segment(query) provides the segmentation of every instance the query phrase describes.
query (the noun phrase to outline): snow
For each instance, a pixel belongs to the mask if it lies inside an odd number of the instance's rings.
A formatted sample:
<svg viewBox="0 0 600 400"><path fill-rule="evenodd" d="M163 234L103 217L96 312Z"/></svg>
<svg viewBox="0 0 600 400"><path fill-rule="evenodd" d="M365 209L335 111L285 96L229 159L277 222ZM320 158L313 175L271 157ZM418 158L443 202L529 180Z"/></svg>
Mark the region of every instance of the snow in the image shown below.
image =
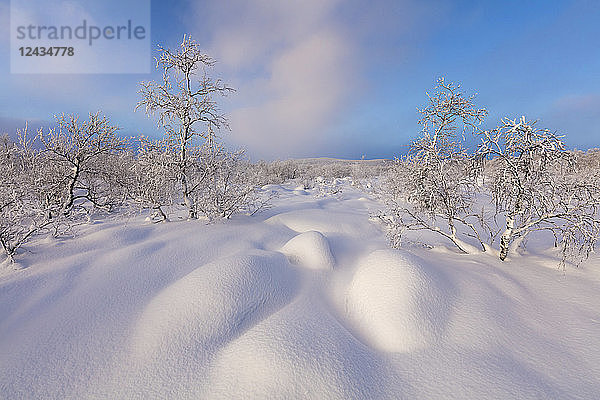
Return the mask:
<svg viewBox="0 0 600 400"><path fill-rule="evenodd" d="M153 224L144 221L144 217L100 222L83 227L76 238L33 241L18 258L22 269L14 270L5 265L0 273L0 398L95 398L184 399L188 398L431 399L478 398L511 399L594 399L600 392L600 265L597 253L579 269L560 270L548 242L529 244L528 255L515 255L503 263L491 254L458 255L444 240L431 235L433 250L414 245L395 251L388 247L381 226L369 217L379 203L346 183L337 197L316 197L314 189L300 191L292 184L265 187L280 194L273 208L252 217L239 216L227 222L208 225L202 221L181 221Z"/></svg>
<svg viewBox="0 0 600 400"><path fill-rule="evenodd" d="M315 231L307 231L296 236L291 239L281 248L281 252L287 255L289 259L292 263L302 265L311 269L332 269L335 263L326 237L321 232Z"/></svg>
<svg viewBox="0 0 600 400"><path fill-rule="evenodd" d="M398 250L377 250L360 261L349 288L347 298L348 314L359 327L364 336L375 347L387 352L408 352L425 348L434 342L440 334L440 322L447 318L449 295L450 291L445 290L444 276L427 267L426 263L416 257Z"/></svg>

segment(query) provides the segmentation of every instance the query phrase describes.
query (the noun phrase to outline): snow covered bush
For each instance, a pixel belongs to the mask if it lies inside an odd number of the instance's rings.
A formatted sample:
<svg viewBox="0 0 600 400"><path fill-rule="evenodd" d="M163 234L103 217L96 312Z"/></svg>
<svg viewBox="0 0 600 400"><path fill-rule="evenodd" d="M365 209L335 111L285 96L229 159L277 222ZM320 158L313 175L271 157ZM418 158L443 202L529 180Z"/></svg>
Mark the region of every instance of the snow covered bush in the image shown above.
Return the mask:
<svg viewBox="0 0 600 400"><path fill-rule="evenodd" d="M600 221L597 216L600 203L598 184L593 176L580 174L584 169L577 171L575 154L567 151L561 137L545 129L536 128L535 122L528 122L524 117L517 119L504 118L500 126L495 129L477 133L482 138L477 153L482 160L490 163L488 186L495 205L496 213L504 217L505 223L500 239L500 259L504 260L510 252L514 251L529 234L540 231L550 231L554 236L556 245L562 247L563 263L568 259L578 262L587 257L597 241L600 233Z"/></svg>
<svg viewBox="0 0 600 400"><path fill-rule="evenodd" d="M473 96L466 97L461 91L460 86L440 78L432 95L428 94L429 100L428 106L419 110L421 117L419 123L422 127L421 135L411 144L408 155L394 164L384 186L384 197L387 207L379 217L388 225L392 246L399 246L404 232L408 230L428 230L439 234L450 240L461 252L470 252L473 248L459 237L459 225L464 229L460 231L476 239L482 250L486 250L476 224L482 219L474 210L474 206L477 190L475 177L479 171L471 154L463 147L464 135L467 131L476 131L486 115L488 111L476 107L473 101Z"/></svg>
<svg viewBox="0 0 600 400"><path fill-rule="evenodd" d="M125 201L124 182L120 182L121 153L127 149L127 140L118 136L116 126L111 125L107 117L99 113L89 114L89 120L82 121L75 115L62 115L57 117L58 128L51 128L46 131L40 129L37 134L42 148L35 156L34 168L40 185L38 190L44 197L48 219L56 218L61 215L76 219L83 215L87 217L92 209L110 211Z"/></svg>
<svg viewBox="0 0 600 400"><path fill-rule="evenodd" d="M330 161L332 162L327 162L315 168L313 172L313 176L321 176L325 178L331 178L331 179L348 177L352 175L352 167L349 162L337 161Z"/></svg>
<svg viewBox="0 0 600 400"><path fill-rule="evenodd" d="M543 231L551 233L556 247L560 248L562 266L568 261L577 264L584 260L594 248L600 236L600 172L598 158L592 151L585 155L567 151L562 138L546 129L540 129L525 119L503 119L499 127L484 131L478 128L488 112L473 105L473 96L464 97L458 85L445 82L442 77L429 100L429 105L420 110L421 135L411 144L409 153L392 167L383 187L383 197L387 206L379 216L388 226L392 245L399 246L405 232L413 230L428 230L448 238L462 253L474 250L465 239L478 244L483 251L498 241L499 257L502 261L531 235ZM465 135L469 131L480 141L475 151L468 150Z"/></svg>
<svg viewBox="0 0 600 400"><path fill-rule="evenodd" d="M193 206L192 213L198 217L203 216L211 220L227 218L238 212L254 212L267 205L257 191L261 180L256 170L243 156L243 152L229 152L223 146L213 143L212 148L207 145L190 148L187 170L187 179L190 201ZM154 141L147 138L141 138L135 159L130 170L130 193L134 203L143 209L150 209L155 212L149 217L156 222L168 220L169 209L180 201L180 182L178 178L179 167L176 149L171 148L172 143L165 139Z"/></svg>
<svg viewBox="0 0 600 400"><path fill-rule="evenodd" d="M387 174L392 162L391 160L358 160L353 163L351 169L351 176L354 181L367 180L380 177Z"/></svg>
<svg viewBox="0 0 600 400"><path fill-rule="evenodd" d="M289 180L298 178L302 176L304 171L296 160L287 160L283 161L279 160L268 162L261 160L252 166L255 170L261 185L272 184L281 184Z"/></svg>
<svg viewBox="0 0 600 400"><path fill-rule="evenodd" d="M37 225L38 215L34 208L30 206L30 202L34 200L28 190L29 181L25 180L27 173L27 166L21 158L16 145L6 135L0 138L0 174L0 244L7 260L13 262L15 253L33 232Z"/></svg>
<svg viewBox="0 0 600 400"><path fill-rule="evenodd" d="M330 159L326 158L320 159L309 159L303 160L303 167L301 171L301 178L313 180L319 177L326 179L344 178L352 175L352 166L351 161L345 160Z"/></svg>
<svg viewBox="0 0 600 400"><path fill-rule="evenodd" d="M3 138L1 162L3 166L0 187L0 241L6 255L12 260L15 253L26 241L38 234L49 233L56 235L66 232L76 223L89 219L94 210L109 211L124 203L126 198L126 183L124 179L122 154L127 145L126 140L116 136L117 128L111 125L106 117L91 113L88 121L82 121L74 115L62 115L57 118L57 128L39 129L36 135L30 136L26 129L18 132L19 139L16 145Z"/></svg>
<svg viewBox="0 0 600 400"><path fill-rule="evenodd" d="M0 172L0 244L7 260L12 263L17 251L30 239L52 225L57 229L60 221L49 219L47 194L43 190L43 181L40 181L37 165L39 161L39 151L34 149L33 144L36 138L28 139L25 130L19 132L19 143L14 143L7 136L0 138L0 163L1 167Z"/></svg>
<svg viewBox="0 0 600 400"><path fill-rule="evenodd" d="M177 170L175 166L175 153L169 150L167 140L151 140L142 136L139 140L137 152L131 155L131 161L128 173L128 188L129 196L140 209L151 209L154 213L149 217L156 222L168 220L168 213L166 209L175 203L177 190Z"/></svg>
<svg viewBox="0 0 600 400"><path fill-rule="evenodd" d="M202 153L197 157L196 172L193 176L197 179L196 184L198 188L193 193L193 199L197 214L206 216L209 220L229 218L234 214L243 212L252 214L268 206L270 198L268 194L264 196L258 192L258 188L261 184L260 178L250 164L244 157L244 151L229 152L220 145L202 148Z"/></svg>

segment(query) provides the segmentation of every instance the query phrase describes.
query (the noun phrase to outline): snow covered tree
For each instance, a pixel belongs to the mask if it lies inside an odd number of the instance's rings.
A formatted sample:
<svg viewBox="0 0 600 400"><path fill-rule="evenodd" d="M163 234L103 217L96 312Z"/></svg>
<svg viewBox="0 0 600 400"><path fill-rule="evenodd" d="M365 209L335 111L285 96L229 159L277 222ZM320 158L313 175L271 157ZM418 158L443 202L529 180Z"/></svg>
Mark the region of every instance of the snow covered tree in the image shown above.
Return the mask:
<svg viewBox="0 0 600 400"><path fill-rule="evenodd" d="M0 170L0 244L8 260L14 261L13 256L19 243L21 242L20 237L24 236L23 225L21 220L23 216L24 203L22 187L19 182L22 175L20 164L15 146L10 140L7 135L0 137L0 163L2 167Z"/></svg>
<svg viewBox="0 0 600 400"><path fill-rule="evenodd" d="M0 244L7 260L12 263L17 250L35 235L41 232L55 221L47 220L45 205L42 200L44 196L39 196L40 190L40 182L36 180L34 170L39 152L33 149L33 143L35 139L27 139L25 131L19 132L19 143L14 143L6 136L0 138L0 184Z"/></svg>
<svg viewBox="0 0 600 400"><path fill-rule="evenodd" d="M561 137L545 129L536 128L535 122L530 122L523 117L519 119L504 118L500 126L495 129L477 133L482 138L478 150L478 156L492 165L490 169L490 189L497 213L503 215L505 224L500 240L500 259L505 260L508 254L515 250L530 233L540 231L549 231L553 233L556 245L562 247L563 260L585 258L594 247L600 231L600 221L598 217L600 202L598 187L587 177L583 177L575 170L576 166L574 154L567 151Z"/></svg>
<svg viewBox="0 0 600 400"><path fill-rule="evenodd" d="M45 197L48 219L57 218L60 214L75 218L75 214L88 214L90 207L109 211L125 199L119 180L120 176L114 169L120 167L117 158L127 147L127 140L117 136L117 127L110 124L106 116L101 116L98 112L89 116L89 120L82 121L75 115L61 115L56 118L58 127L47 130L39 129L38 135L42 148L36 159L35 166L37 178L41 183L40 192Z"/></svg>
<svg viewBox="0 0 600 400"><path fill-rule="evenodd" d="M165 130L168 146L177 153L175 164L184 204L187 208L190 219L197 218L196 206L193 201L195 196L194 192L199 186L191 183L195 160L194 156L205 143L209 145L215 140L215 130L227 126L227 121L219 108L214 96L222 96L233 90L218 79L214 80L207 74L207 70L215 65L215 60L202 52L198 44L188 36L185 36L178 49L174 50L159 47L159 55L156 60L156 68L163 71L162 82L142 82L140 92L142 98L136 108L144 107L147 115L158 114L158 122Z"/></svg>
<svg viewBox="0 0 600 400"><path fill-rule="evenodd" d="M428 93L429 103L426 107L418 110L421 115L419 122L422 128L420 136L412 143L407 157L398 161L392 169L384 190L388 206L382 217L390 229L391 240L394 245L399 245L403 232L407 230L428 230L437 233L449 239L461 252L470 252L472 247L458 237L458 225L462 225L466 230L468 235L476 239L484 251L485 247L474 222L480 222L481 216L473 211L477 169L473 159L463 146L464 134L468 131L475 132L487 114L485 109L477 108L473 101L474 96L465 96L459 85L447 82L440 77L432 95Z"/></svg>

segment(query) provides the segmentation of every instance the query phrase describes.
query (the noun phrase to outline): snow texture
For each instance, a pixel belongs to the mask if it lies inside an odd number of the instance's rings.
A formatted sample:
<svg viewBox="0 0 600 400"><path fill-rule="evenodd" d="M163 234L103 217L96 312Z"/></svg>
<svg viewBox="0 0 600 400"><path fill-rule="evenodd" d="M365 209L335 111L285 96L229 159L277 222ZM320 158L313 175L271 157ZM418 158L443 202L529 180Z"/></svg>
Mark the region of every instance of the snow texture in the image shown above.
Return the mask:
<svg viewBox="0 0 600 400"><path fill-rule="evenodd" d="M0 275L0 398L97 399L224 399L459 399L595 399L600 391L600 264L597 254L579 269L558 270L552 243L530 243L527 256L514 257L503 263L490 254L460 255L440 239L432 250L417 246L391 251L379 224L368 217L379 204L346 184L336 198L315 196L314 188L299 194L295 185L270 185L268 189L280 193L273 208L253 217L238 216L225 223L206 224L202 221L169 222L157 225L144 222L144 216L126 221L105 221L85 226L76 238L33 241L19 254L20 270L4 265Z"/></svg>

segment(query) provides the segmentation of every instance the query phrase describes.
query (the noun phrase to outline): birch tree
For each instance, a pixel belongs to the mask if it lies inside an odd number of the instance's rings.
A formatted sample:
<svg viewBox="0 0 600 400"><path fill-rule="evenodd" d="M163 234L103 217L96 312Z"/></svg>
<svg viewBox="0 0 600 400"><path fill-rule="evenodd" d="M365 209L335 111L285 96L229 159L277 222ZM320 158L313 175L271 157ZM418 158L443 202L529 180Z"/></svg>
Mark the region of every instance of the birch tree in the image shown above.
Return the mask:
<svg viewBox="0 0 600 400"><path fill-rule="evenodd" d="M39 152L34 147L35 137L27 138L26 129L18 132L19 142L15 143L6 136L0 138L0 185L0 245L7 260L12 264L18 250L33 237L55 222L47 218L45 205L40 194L43 190L34 173Z"/></svg>
<svg viewBox="0 0 600 400"><path fill-rule="evenodd" d="M546 129L537 128L535 122L531 122L522 117L518 119L504 118L500 126L495 129L478 133L482 139L477 152L482 159L492 163L490 189L497 213L504 217L505 223L500 239L500 259L504 260L512 252L533 232L548 231L554 235L556 246L562 249L563 261L586 258L597 242L600 229L598 214L600 201L597 184L578 173L574 154L567 151L562 137Z"/></svg>
<svg viewBox="0 0 600 400"><path fill-rule="evenodd" d="M56 218L60 214L71 217L76 212L88 213L88 206L108 211L123 200L123 196L117 190L120 186L118 181L119 175L111 168L119 165L114 158L127 148L127 140L116 135L118 128L110 124L109 119L98 112L94 114L90 113L88 120L82 120L73 114L67 115L63 114L56 117L58 126L47 131L39 129L38 136L42 149L36 163L38 179L43 182L43 195L47 203L48 219Z"/></svg>
<svg viewBox="0 0 600 400"><path fill-rule="evenodd" d="M476 107L474 103L474 95L468 96L464 95L460 86L440 78L432 94L428 93L429 105L418 110L421 115L419 122L422 128L420 136L411 144L408 156L402 160L397 161L388 178L386 186L388 209L382 217L391 229L393 244L398 245L404 230L428 230L441 235L452 242L461 252L470 252L473 248L458 237L458 224L466 229L468 235L476 239L482 250L485 251L484 243L475 224L481 218L474 210L476 164L463 146L464 134L476 131L487 114L485 109Z"/></svg>
<svg viewBox="0 0 600 400"><path fill-rule="evenodd" d="M198 44L188 36L185 36L178 49L174 50L159 47L159 54L156 60L156 68L162 71L162 82L141 82L140 94L142 98L136 108L143 107L147 115L158 115L158 123L165 131L165 137L169 145L176 153L175 165L183 199L190 219L197 218L197 209L194 203L194 193L200 186L191 183L195 160L194 155L203 144L211 144L215 139L215 130L227 127L227 119L220 110L215 98L225 95L233 90L219 79L213 79L206 72L215 65L215 60L208 55L202 52Z"/></svg>

